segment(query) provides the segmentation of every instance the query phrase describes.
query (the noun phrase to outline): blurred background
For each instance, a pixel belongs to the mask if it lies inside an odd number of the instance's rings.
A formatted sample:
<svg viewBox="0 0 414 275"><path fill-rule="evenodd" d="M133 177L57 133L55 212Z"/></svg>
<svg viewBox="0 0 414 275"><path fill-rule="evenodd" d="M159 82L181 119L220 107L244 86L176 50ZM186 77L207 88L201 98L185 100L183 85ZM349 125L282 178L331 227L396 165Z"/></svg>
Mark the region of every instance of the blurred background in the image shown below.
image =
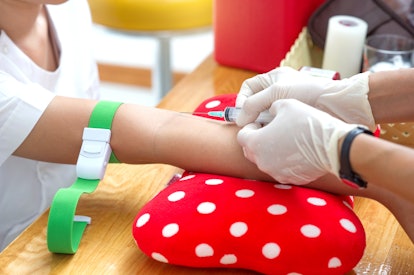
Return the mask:
<svg viewBox="0 0 414 275"><path fill-rule="evenodd" d="M101 85L102 99L113 100L119 100L125 102L137 103L148 106L154 106L159 102L151 91L150 84L150 71L155 61L154 57L156 39L143 36L133 36L125 33L113 32L101 26L95 25L93 36L95 57L98 63L102 80ZM213 35L211 30L205 30L205 31L189 35L179 36L172 38L171 51L171 56L172 68L178 80L196 68L213 50ZM122 72L123 78L119 84L111 81L114 71Z"/></svg>

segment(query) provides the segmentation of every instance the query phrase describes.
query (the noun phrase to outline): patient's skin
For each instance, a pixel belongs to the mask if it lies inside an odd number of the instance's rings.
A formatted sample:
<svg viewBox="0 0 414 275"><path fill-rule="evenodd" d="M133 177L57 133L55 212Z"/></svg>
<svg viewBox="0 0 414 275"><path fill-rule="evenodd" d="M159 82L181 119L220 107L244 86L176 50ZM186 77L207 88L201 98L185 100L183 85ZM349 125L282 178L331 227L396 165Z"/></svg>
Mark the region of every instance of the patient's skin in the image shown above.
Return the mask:
<svg viewBox="0 0 414 275"><path fill-rule="evenodd" d="M274 181L271 177L261 171L252 163L245 158L241 149L236 140L236 136L239 129L236 125L232 125L213 120L203 118L160 109L129 104L122 104L115 116L112 129L111 147L118 159L122 162L134 164L155 163L161 163L170 164L191 171L213 173L245 178L269 181ZM89 117L96 102L89 100L60 97L56 97L49 106L32 132L14 154L19 156L44 161L64 163L76 163L81 144L83 128L87 126ZM336 177L332 175L326 175L306 186L334 193L367 197L378 201L387 207L396 217L411 239L414 240L414 203L394 192L374 184L369 184L367 189L359 190L349 187Z"/></svg>
<svg viewBox="0 0 414 275"><path fill-rule="evenodd" d="M155 163L162 163L171 164L190 171L206 172L231 175L244 178L252 178L272 181L270 176L258 170L255 165L244 158L242 151L235 138L238 128L213 120L150 107L128 104L122 104L118 110L112 123L111 147L114 153L121 162L134 164ZM62 97L56 97L47 108L31 133L16 151L14 155L37 160L60 163L76 163L82 141L83 128L88 126L89 117L97 101Z"/></svg>

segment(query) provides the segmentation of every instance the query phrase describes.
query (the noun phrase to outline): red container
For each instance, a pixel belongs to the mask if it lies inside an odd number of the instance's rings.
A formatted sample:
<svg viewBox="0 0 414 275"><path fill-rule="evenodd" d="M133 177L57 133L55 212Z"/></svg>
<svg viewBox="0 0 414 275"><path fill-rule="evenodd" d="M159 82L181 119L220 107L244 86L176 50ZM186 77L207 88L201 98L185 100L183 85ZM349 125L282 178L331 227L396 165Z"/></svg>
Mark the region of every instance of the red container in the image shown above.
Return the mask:
<svg viewBox="0 0 414 275"><path fill-rule="evenodd" d="M326 0L215 0L214 3L214 56L217 62L222 65L251 70L261 73L269 71L278 66L280 62L285 56L304 26L306 26L310 15Z"/></svg>

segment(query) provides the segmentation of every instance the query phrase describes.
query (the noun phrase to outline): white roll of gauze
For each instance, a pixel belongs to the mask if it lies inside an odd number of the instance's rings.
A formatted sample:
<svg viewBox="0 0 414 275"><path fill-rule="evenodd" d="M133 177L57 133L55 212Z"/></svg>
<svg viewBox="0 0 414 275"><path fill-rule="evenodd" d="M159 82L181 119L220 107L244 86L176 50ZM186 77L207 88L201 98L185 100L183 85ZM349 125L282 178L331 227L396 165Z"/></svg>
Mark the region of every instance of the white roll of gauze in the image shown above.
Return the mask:
<svg viewBox="0 0 414 275"><path fill-rule="evenodd" d="M361 19L352 16L338 15L330 18L328 25L328 29L325 44L322 68L332 70L339 72L342 78L347 78L360 72L363 50L368 26L366 22Z"/></svg>

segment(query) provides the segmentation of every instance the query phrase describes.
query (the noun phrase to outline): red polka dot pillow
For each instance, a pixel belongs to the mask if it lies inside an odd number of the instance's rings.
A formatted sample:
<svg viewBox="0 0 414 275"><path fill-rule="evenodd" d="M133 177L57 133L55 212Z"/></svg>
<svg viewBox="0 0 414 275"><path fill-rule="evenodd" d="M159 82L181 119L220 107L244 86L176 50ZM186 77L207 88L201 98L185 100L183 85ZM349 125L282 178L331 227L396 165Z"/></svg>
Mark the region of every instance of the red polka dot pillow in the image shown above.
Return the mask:
<svg viewBox="0 0 414 275"><path fill-rule="evenodd" d="M351 270L361 259L365 246L365 234L362 224L352 210L353 203L350 197L335 195L298 186L284 185L209 174L185 172L180 179L170 184L140 210L133 224L133 235L139 248L150 257L160 262L191 267L207 267L240 268L267 274L343 274Z"/></svg>

